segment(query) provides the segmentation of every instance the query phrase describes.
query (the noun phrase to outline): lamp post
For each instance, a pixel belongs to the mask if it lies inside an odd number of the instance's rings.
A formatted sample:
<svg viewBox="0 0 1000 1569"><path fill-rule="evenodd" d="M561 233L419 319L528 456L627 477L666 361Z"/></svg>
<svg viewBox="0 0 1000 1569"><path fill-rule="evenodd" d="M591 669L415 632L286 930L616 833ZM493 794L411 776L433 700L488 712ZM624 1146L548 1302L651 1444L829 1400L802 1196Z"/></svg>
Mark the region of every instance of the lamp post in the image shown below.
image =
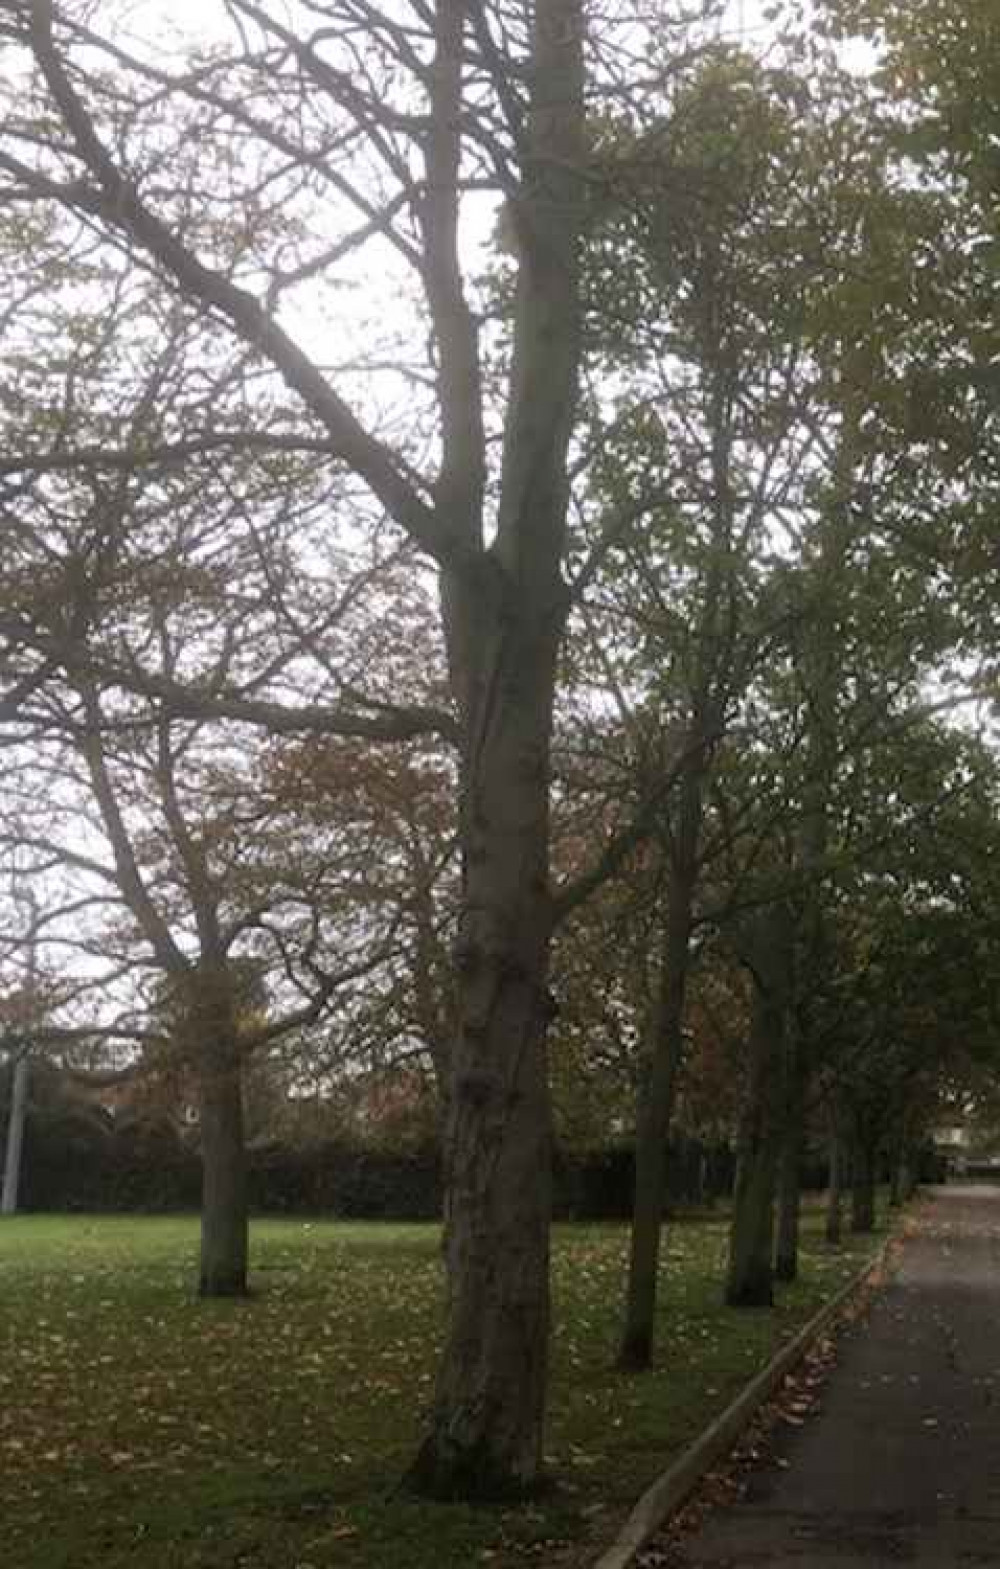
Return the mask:
<svg viewBox="0 0 1000 1569"><path fill-rule="evenodd" d="M22 1038L14 1059L12 1088L6 1134L2 1193L0 1197L0 1216L12 1215L17 1213L30 1072L29 1056L31 1045L30 1035L27 1040ZM29 1027L34 1023L37 1004L38 958L37 927L38 908L34 892L20 884L19 872L16 868L11 879L14 902L24 906L28 914L26 994L25 1012Z"/></svg>

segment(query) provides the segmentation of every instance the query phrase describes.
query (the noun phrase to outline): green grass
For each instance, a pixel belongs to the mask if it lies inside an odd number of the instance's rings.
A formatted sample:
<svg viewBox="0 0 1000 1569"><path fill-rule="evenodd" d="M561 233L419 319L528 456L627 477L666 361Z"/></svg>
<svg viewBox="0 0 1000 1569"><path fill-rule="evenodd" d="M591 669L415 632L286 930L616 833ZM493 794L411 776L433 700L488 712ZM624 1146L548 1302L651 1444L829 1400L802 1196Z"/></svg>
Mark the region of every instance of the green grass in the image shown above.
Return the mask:
<svg viewBox="0 0 1000 1569"><path fill-rule="evenodd" d="M676 1224L667 1235L656 1371L638 1378L612 1372L626 1249L623 1227L582 1225L557 1229L553 1270L555 1321L548 1455L556 1487L542 1503L521 1510L422 1505L394 1491L415 1442L431 1387L442 1300L437 1230L427 1226L258 1221L252 1234L253 1299L200 1304L191 1294L197 1244L195 1219L22 1217L0 1223L0 1482L4 1563L20 1569L411 1569L587 1561L594 1537L609 1532L641 1490L858 1265L856 1244L830 1254L818 1239L818 1217L807 1220L803 1276L771 1312L726 1310L719 1304L726 1231L721 1221Z"/></svg>

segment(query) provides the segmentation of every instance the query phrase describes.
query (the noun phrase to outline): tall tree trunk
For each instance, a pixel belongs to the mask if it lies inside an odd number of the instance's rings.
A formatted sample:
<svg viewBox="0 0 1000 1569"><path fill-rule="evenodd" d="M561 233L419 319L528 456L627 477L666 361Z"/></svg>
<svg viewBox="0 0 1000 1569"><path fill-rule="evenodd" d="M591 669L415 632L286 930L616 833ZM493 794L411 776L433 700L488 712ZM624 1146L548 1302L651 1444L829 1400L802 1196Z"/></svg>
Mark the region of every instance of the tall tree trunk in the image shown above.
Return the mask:
<svg viewBox="0 0 1000 1569"><path fill-rule="evenodd" d="M199 1064L199 1109L202 1174L201 1240L199 1286L202 1296L221 1297L247 1294L248 1222L242 1059L236 1050L215 1050L206 1042Z"/></svg>
<svg viewBox="0 0 1000 1569"><path fill-rule="evenodd" d="M0 1202L0 1214L11 1215L17 1213L18 1207L24 1131L27 1107L30 1069L27 1051L21 1048L14 1061L11 1079L11 1094L6 1135L2 1198Z"/></svg>
<svg viewBox="0 0 1000 1569"><path fill-rule="evenodd" d="M892 1207L899 1207L907 1202L912 1195L913 1183L910 1168L911 1146L908 1125L909 1120L905 1112L900 1119L898 1134L893 1142L892 1161L891 1165L889 1202Z"/></svg>
<svg viewBox="0 0 1000 1569"><path fill-rule="evenodd" d="M801 1120L803 1096L799 1094L795 1098L797 1105L790 1107L791 1114L785 1125L779 1162L778 1187L778 1210L774 1266L775 1278L785 1282L795 1281L798 1274L798 1255L801 1203L801 1163L804 1140Z"/></svg>
<svg viewBox="0 0 1000 1569"><path fill-rule="evenodd" d="M731 392L728 369L717 378L712 398L713 549L705 581L704 601L696 630L697 651L679 779L676 816L669 844L670 865L665 904L665 929L657 996L646 1031L636 1122L636 1174L625 1321L618 1366L635 1372L647 1368L652 1360L659 1262L665 1193L667 1147L677 1080L683 1056L683 1029L705 789L719 737L731 673L736 601L733 595L733 519Z"/></svg>
<svg viewBox="0 0 1000 1569"><path fill-rule="evenodd" d="M183 1024L180 1040L180 1056L194 1074L197 1081L202 1177L201 1244L199 1287L202 1296L241 1296L247 1293L248 1211L245 1143L244 1060L237 1024L238 1009L233 976L224 958L207 959L188 971L182 981Z"/></svg>
<svg viewBox="0 0 1000 1569"><path fill-rule="evenodd" d="M797 1278L801 1196L801 1165L805 1142L805 1122L808 1075L806 1051L808 1043L802 1028L802 1013L790 1006L785 1014L784 1092L777 1186L778 1203L774 1266L775 1278L789 1283Z"/></svg>
<svg viewBox="0 0 1000 1569"><path fill-rule="evenodd" d="M546 1036L552 1009L548 980L553 908L549 877L549 793L551 734L558 650L569 606L561 570L568 502L567 454L577 397L580 344L579 246L584 148L583 0L547 0L532 7L530 104L522 135L523 180L510 209L519 266L495 543L477 562L444 572L442 600L451 674L463 728L461 831L464 885L455 955L456 1021L446 1133L447 1328L427 1435L408 1474L411 1485L429 1496L472 1500L528 1493L541 1481L548 1349L551 1135ZM453 281L458 257L453 245L430 281L441 346L444 456L439 497L459 539L473 517L466 461L482 435L464 428L471 364L469 313ZM463 29L468 6L449 0L438 7L438 92L460 107ZM458 180L460 115L441 96L434 118L429 202ZM455 233L454 200L441 215ZM441 224L427 225L431 251Z"/></svg>
<svg viewBox="0 0 1000 1569"><path fill-rule="evenodd" d="M714 1200L714 1194L712 1190L710 1169L709 1154L704 1143L700 1143L698 1154L697 1192L697 1201L700 1207L711 1207Z"/></svg>
<svg viewBox="0 0 1000 1569"><path fill-rule="evenodd" d="M832 1245L839 1245L842 1240L843 1144L839 1129L835 1125L831 1132L829 1146L829 1165L825 1231L826 1242Z"/></svg>
<svg viewBox="0 0 1000 1569"><path fill-rule="evenodd" d="M819 523L808 616L803 620L804 638L795 655L802 686L804 731L804 768L801 824L799 833L800 903L795 974L797 1068L803 1094L794 1120L801 1125L805 1087L822 1066L824 1053L823 994L833 969L826 916L831 807L841 747L841 660L845 625L853 615L851 590L846 572L855 527L852 503L863 406L847 382L842 383L843 419L834 460L833 489ZM839 1245L842 1234L842 1144L834 1105L830 1149L830 1175L825 1226L827 1242ZM776 1270L780 1278L793 1279L798 1265L788 1242L779 1242ZM798 1197L787 1192L784 1163L782 1181L782 1215L794 1205L796 1235L798 1223ZM793 1223L790 1213L778 1230L790 1233Z"/></svg>
<svg viewBox="0 0 1000 1569"><path fill-rule="evenodd" d="M553 630L507 621L496 691L474 761L465 824L465 893L456 953L459 1026L453 1049L453 1075L446 1136L447 1192L448 1337L438 1378L431 1428L410 1476L421 1491L438 1497L497 1498L528 1490L540 1479L549 1315L548 1272L551 1136L545 1038L551 1007L547 984L552 915L547 866L549 730L556 646Z"/></svg>
<svg viewBox="0 0 1000 1569"><path fill-rule="evenodd" d="M741 1122L725 1298L730 1306L768 1305L773 1301L772 1276L774 1203L780 1133L780 1110L782 1095L783 1038L787 1000L783 987L769 988L755 972L750 1023L750 1081L747 1102Z"/></svg>
<svg viewBox="0 0 1000 1569"><path fill-rule="evenodd" d="M664 943L655 999L646 1026L637 1113L635 1186L624 1333L617 1362L621 1368L635 1372L649 1367L652 1358L659 1260L665 1195L667 1148L678 1074L683 1056L683 1028L702 809L702 789L705 766L705 741L700 733L693 736L681 785L677 832L673 842L665 908Z"/></svg>
<svg viewBox="0 0 1000 1569"><path fill-rule="evenodd" d="M858 1138L853 1153L851 1229L854 1233L869 1233L875 1228L876 1149L872 1142L864 1138Z"/></svg>

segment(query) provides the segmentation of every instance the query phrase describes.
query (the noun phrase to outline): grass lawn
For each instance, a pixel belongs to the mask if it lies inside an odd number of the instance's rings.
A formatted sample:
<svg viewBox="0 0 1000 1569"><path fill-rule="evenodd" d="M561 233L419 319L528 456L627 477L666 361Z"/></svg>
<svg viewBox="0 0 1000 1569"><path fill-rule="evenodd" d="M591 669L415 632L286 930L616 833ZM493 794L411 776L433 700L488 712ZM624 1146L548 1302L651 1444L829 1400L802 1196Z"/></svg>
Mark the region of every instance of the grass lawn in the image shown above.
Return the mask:
<svg viewBox="0 0 1000 1569"><path fill-rule="evenodd" d="M612 1372L626 1249L623 1227L577 1225L556 1230L554 1267L555 1328L548 1450L556 1488L542 1504L519 1510L423 1505L394 1492L430 1393L440 1315L441 1277L436 1229L428 1226L264 1220L252 1232L253 1297L249 1301L201 1303L191 1295L197 1246L195 1218L10 1218L0 1223L0 1491L4 1564L14 1569L408 1569L588 1562L595 1535L608 1534L645 1485L857 1266L871 1239L831 1254L819 1239L819 1216L807 1219L803 1276L771 1312L726 1310L719 1303L726 1230L722 1222L685 1222L667 1233L657 1370L639 1378Z"/></svg>

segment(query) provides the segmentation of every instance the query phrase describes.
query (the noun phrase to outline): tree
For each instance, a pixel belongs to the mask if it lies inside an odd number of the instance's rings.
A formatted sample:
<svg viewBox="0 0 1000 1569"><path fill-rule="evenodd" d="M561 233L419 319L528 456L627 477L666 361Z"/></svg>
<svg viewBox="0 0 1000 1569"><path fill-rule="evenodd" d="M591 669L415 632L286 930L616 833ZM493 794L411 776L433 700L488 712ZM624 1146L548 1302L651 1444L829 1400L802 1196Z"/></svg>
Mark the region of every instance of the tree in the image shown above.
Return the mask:
<svg viewBox="0 0 1000 1569"><path fill-rule="evenodd" d="M548 775L556 658L569 598L560 571L566 533L567 469L579 361L578 245L583 212L583 15L579 0L556 0L521 17L479 12L453 0L391 16L365 3L334 6L322 34L295 33L277 14L246 0L227 7L227 48L207 54L197 70L163 66L162 57L86 27L70 7L40 2L3 6L3 31L18 50L19 94L32 68L32 91L10 124L1 160L9 195L62 204L168 280L185 306L231 333L295 395L304 429L335 471L349 471L436 564L442 581L442 617L461 738L462 910L456 952L456 1013L449 1131L449 1324L430 1429L412 1475L417 1486L440 1496L476 1496L533 1486L541 1469L548 1305L547 1270L549 1112L544 1050L551 913L548 867ZM334 380L279 320L279 301L364 241L385 246L421 286L432 336L439 462L424 473L360 418ZM463 191L479 165L503 187L517 234L518 274L493 541L487 545L487 442L477 319L463 282L459 232ZM207 214L299 193L312 181L331 199L328 223L341 229L286 266L280 246L243 253ZM232 185L202 192L186 151L197 126L199 146L233 133L255 152L230 164ZM353 27L365 27L371 91L353 77ZM288 93L308 105L308 123L286 120L281 107ZM56 133L39 139L30 115L38 108ZM203 427L185 439L218 444L219 433ZM152 83L156 114L142 105Z"/></svg>
<svg viewBox="0 0 1000 1569"><path fill-rule="evenodd" d="M328 737L275 740L268 749L262 772L262 790L277 806L273 853L301 855L303 867L335 859L345 887L335 907L356 909L359 922L392 931L392 954L359 979L359 995L324 1024L324 1041L311 1049L316 1074L334 1074L344 1061L378 1070L428 1067L442 1117L450 1094L450 1002L448 960L458 894L450 760L438 757L425 741L397 747L360 750L355 742ZM398 631L409 656L426 658L417 621L401 622ZM324 914L335 913L326 894Z"/></svg>
<svg viewBox="0 0 1000 1569"><path fill-rule="evenodd" d="M84 974L77 986L76 1017L52 1019L50 1034L131 1037L142 1054L126 1072L152 1072L167 1058L197 1099L204 1182L200 1284L206 1295L242 1294L248 1282L243 1100L248 1059L319 1018L336 991L383 962L388 939L382 911L365 922L344 895L344 851L327 845L306 855L289 830L289 800L261 788L261 732L238 728L262 689L312 691L328 699L309 723L338 731L343 691L368 660L382 667L400 701L407 683L379 655L404 605L413 623L414 591L398 587L399 561L379 551L329 549L314 533L317 511L327 517L333 498L282 448L254 453L237 443L219 455L194 452L187 467L153 456L102 463L98 439L115 399L124 394L133 448L153 445L151 428L187 416L190 381L224 395L233 367L191 361L189 319L167 310L154 290L111 271L113 291L99 326L50 300L46 322L66 352L47 367L48 387L23 382L20 406L29 439L72 404L76 380L91 377L103 391L72 424L75 450L66 472L55 473L42 454L22 458L23 480L4 510L11 543L3 574L22 644L50 656L47 680L6 724L8 792L1 816L4 842L61 871L70 893L66 909L46 909L46 944ZM394 735L402 708L380 713L378 679L371 678L350 727L370 736ZM120 334L142 329L147 361L122 377ZM302 726L301 708L264 704L270 726ZM359 626L359 604L370 598L381 613L377 632ZM205 713L203 695L230 692L218 715ZM253 997L262 984L269 1004L263 1014Z"/></svg>
<svg viewBox="0 0 1000 1569"><path fill-rule="evenodd" d="M631 729L647 735L658 727L672 774L655 818L665 864L657 987L645 1027L637 1125L637 1180L622 1365L642 1368L650 1363L662 1214L666 1138L683 1050L685 998L704 867L705 802L730 727L753 712L746 690L761 683L755 668L801 635L812 648L815 631L787 592L795 559L807 557L823 511L822 492L839 438L832 300L851 276L857 224L884 199L871 132L855 123L856 96L845 81L818 74L811 57L766 67L730 46L705 51L675 82L662 118L616 148L633 203L612 227L597 282L614 302L596 317L608 333L606 379L628 378L617 398L619 428L607 443L598 476L613 495L652 495L649 521L593 597L604 619L618 707L632 694ZM766 1020L781 1023L789 1127L798 1127L804 1060L785 1002L756 997ZM790 1137L782 1164L781 1268L794 1271L798 1151ZM815 802L810 809L813 859L822 859ZM825 637L826 663L836 680L834 637ZM751 1082L762 1087L768 1073L763 1056ZM765 1026L759 1019L752 1034L759 1057ZM751 965L756 990L765 985L760 968ZM823 614L837 615L836 602L823 599Z"/></svg>

